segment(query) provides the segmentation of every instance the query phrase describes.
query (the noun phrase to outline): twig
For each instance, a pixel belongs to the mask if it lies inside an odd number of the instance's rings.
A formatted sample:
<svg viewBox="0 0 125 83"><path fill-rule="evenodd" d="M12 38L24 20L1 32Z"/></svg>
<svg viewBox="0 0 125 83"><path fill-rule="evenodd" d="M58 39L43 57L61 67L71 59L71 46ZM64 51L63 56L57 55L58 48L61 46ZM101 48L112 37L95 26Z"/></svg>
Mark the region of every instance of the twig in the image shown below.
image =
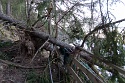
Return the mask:
<svg viewBox="0 0 125 83"><path fill-rule="evenodd" d="M55 23L58 24L65 16L65 15L69 14L67 13L71 11L70 10L74 8L78 3L75 3L63 16Z"/></svg>
<svg viewBox="0 0 125 83"><path fill-rule="evenodd" d="M37 51L34 56L30 62L31 64L32 62L38 53L45 45L49 40L49 37L45 42Z"/></svg>
<svg viewBox="0 0 125 83"><path fill-rule="evenodd" d="M34 22L34 24L32 24L32 28L33 27L42 19L48 16L49 15L45 15L39 18L39 19Z"/></svg>
<svg viewBox="0 0 125 83"><path fill-rule="evenodd" d="M70 10L74 8L76 4L77 6L78 3L74 4L62 17L56 22L56 18L55 21L55 25L56 29L55 38L59 37L58 36L58 26L57 26L60 21L70 12Z"/></svg>

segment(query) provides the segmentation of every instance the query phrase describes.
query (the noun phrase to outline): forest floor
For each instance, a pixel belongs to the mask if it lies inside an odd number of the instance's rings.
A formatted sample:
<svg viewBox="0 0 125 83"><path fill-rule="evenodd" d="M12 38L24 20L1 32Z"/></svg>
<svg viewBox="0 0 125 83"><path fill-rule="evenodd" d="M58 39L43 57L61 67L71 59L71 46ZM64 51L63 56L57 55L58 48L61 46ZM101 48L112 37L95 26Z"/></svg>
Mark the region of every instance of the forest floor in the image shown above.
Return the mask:
<svg viewBox="0 0 125 83"><path fill-rule="evenodd" d="M30 63L32 58L33 57L22 56L18 55L19 53L17 49L18 48L20 47L16 46L12 48L10 47L12 46L1 46L0 49L0 83L43 83L40 81L38 81L38 79L42 79L41 76L43 75L43 71L45 73L46 68L48 72L48 58L44 58L40 56L39 55L35 57L35 59L31 62L33 63ZM52 67L52 74L53 72L55 76L52 77L56 78L58 76L56 72L58 71L56 65L53 64Z"/></svg>

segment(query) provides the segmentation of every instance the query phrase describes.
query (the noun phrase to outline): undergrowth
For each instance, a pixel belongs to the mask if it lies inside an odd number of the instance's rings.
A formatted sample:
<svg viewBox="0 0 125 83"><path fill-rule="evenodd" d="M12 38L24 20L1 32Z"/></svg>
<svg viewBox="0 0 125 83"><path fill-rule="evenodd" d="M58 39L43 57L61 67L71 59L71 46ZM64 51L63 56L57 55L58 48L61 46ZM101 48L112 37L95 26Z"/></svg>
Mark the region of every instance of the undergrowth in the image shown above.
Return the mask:
<svg viewBox="0 0 125 83"><path fill-rule="evenodd" d="M13 57L14 53L10 51L6 51L9 47L13 46L13 45L12 41L6 41L0 40L0 59L11 60Z"/></svg>
<svg viewBox="0 0 125 83"><path fill-rule="evenodd" d="M26 83L51 83L50 80L50 79L47 73L39 74L38 74L34 71L30 71L27 75Z"/></svg>

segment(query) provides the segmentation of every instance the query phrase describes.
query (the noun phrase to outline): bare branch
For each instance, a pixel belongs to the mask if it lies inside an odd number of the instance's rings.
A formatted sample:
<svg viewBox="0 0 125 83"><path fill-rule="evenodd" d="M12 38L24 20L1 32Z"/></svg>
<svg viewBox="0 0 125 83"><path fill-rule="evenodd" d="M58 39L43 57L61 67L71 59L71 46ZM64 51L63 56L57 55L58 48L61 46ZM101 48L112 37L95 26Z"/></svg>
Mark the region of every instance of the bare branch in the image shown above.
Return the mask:
<svg viewBox="0 0 125 83"><path fill-rule="evenodd" d="M63 16L55 23L58 24L70 11L71 10L79 3L74 4Z"/></svg>
<svg viewBox="0 0 125 83"><path fill-rule="evenodd" d="M10 65L21 68L26 69L34 69L45 68L45 66L36 66L30 67L32 66L28 67L30 66L25 66L15 63L8 61L0 59L0 62Z"/></svg>
<svg viewBox="0 0 125 83"><path fill-rule="evenodd" d="M40 50L45 46L49 39L49 37L44 43L37 51L30 62L31 64L32 62Z"/></svg>

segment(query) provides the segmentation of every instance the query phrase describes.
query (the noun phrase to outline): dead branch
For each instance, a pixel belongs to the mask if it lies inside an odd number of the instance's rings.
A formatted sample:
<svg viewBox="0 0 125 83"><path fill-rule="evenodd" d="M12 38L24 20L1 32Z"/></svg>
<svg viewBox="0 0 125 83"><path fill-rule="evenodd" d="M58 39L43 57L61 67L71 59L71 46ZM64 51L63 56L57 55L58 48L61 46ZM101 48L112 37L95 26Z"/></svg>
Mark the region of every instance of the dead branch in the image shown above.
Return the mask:
<svg viewBox="0 0 125 83"><path fill-rule="evenodd" d="M31 64L32 62L40 50L45 46L49 39L49 37L43 44L37 51L30 62Z"/></svg>
<svg viewBox="0 0 125 83"><path fill-rule="evenodd" d="M55 38L50 36L50 35L43 32L35 31L27 31L27 34L29 32L31 34L39 38L46 40L48 39L48 36L50 38L49 41L50 42L57 45L62 47L69 48L73 49L72 46L71 46L68 44L67 44L55 39ZM0 19L4 21L8 21L6 22L10 23L15 26L18 26L18 28L23 29L27 28L26 27L26 26L25 22L22 22L15 19L11 18L8 16L0 13Z"/></svg>
<svg viewBox="0 0 125 83"><path fill-rule="evenodd" d="M45 68L45 66L36 66L30 67L32 66L28 67L29 66L23 66L19 64L15 63L5 60L0 59L0 62L10 65L21 68L26 69L36 69Z"/></svg>

